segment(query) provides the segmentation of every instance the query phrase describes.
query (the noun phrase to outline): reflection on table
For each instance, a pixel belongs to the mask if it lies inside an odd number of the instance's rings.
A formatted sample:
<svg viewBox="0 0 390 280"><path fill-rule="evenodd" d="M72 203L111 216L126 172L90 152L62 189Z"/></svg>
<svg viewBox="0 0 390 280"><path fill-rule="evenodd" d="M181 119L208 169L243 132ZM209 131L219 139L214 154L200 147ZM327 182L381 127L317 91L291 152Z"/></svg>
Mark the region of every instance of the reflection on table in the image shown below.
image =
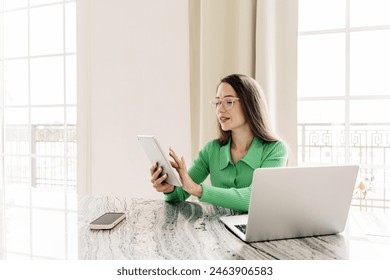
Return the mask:
<svg viewBox="0 0 390 280"><path fill-rule="evenodd" d="M0 259L78 259L78 254L77 195L75 191L70 191L63 188L54 189L12 186L8 187L0 188Z"/></svg>

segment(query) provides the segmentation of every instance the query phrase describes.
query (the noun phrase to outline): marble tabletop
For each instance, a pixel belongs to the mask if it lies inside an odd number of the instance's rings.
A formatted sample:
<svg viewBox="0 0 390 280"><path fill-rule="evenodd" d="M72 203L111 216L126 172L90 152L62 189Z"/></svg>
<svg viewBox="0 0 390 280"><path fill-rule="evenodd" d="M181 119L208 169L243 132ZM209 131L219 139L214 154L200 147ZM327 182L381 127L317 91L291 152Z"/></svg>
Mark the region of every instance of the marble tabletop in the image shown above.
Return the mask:
<svg viewBox="0 0 390 280"><path fill-rule="evenodd" d="M133 259L142 260L196 260L283 259L362 259L366 260L379 259L390 259L390 213L362 212L351 209L346 229L342 234L265 242L245 243L229 231L219 220L219 216L237 214L230 210L204 203L194 202L169 203L159 200L112 197L79 196L75 191L22 187L18 188L14 187L0 189L0 259L35 260L61 259L108 260ZM87 227L92 220L107 211L124 211L127 218L111 230L91 230Z"/></svg>
<svg viewBox="0 0 390 280"><path fill-rule="evenodd" d="M350 217L345 231L341 234L263 242L245 243L228 230L218 219L223 215L236 214L231 210L200 202L190 202L168 203L161 200L131 199L112 197L81 197L79 201L79 259L135 259L139 260L180 259L224 259L228 260L253 259L318 259L322 260L335 259L366 258L377 258L390 257L386 252L390 249L390 238L374 234L369 235L359 230L360 226L358 222L362 218ZM126 219L112 230L89 230L88 223L105 212L115 212L126 212ZM351 227L355 232L351 234Z"/></svg>

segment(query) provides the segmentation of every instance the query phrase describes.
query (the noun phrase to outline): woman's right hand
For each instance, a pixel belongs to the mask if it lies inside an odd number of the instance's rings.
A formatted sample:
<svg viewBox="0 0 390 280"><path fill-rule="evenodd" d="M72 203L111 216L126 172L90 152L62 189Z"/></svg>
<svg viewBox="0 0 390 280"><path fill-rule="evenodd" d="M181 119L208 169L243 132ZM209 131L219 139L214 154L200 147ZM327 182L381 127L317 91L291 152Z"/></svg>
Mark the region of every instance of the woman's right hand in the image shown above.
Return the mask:
<svg viewBox="0 0 390 280"><path fill-rule="evenodd" d="M165 193L169 193L174 191L174 186L170 184L163 182L167 177L169 175L165 174L161 176L160 176L163 170L162 167L159 167L159 169L156 162L150 169L151 178L151 182L156 190L156 191Z"/></svg>

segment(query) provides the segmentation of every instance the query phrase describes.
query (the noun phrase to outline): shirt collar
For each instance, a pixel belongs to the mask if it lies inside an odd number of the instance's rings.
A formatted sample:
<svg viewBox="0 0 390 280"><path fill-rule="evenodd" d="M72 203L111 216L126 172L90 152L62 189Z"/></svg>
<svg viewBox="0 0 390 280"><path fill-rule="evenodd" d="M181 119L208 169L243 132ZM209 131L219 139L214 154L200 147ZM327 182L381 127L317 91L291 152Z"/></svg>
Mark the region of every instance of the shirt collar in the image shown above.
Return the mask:
<svg viewBox="0 0 390 280"><path fill-rule="evenodd" d="M264 140L258 137L254 137L254 138L249 149L246 154L241 160L250 166L253 170L260 167L262 158L263 150L263 144Z"/></svg>
<svg viewBox="0 0 390 280"><path fill-rule="evenodd" d="M233 166L233 162L231 158L230 148L231 146L231 138L229 138L229 140L227 144L223 145L220 149L220 170L222 170L228 166L230 162Z"/></svg>
<svg viewBox="0 0 390 280"><path fill-rule="evenodd" d="M260 167L261 160L261 156L263 151L263 141L265 141L258 137L254 137L249 149L245 156L241 160L251 167L253 169ZM231 139L230 137L228 143L221 147L220 150L220 170L222 170L228 166L230 162L230 164L234 165L234 164L231 158L230 148L231 146Z"/></svg>

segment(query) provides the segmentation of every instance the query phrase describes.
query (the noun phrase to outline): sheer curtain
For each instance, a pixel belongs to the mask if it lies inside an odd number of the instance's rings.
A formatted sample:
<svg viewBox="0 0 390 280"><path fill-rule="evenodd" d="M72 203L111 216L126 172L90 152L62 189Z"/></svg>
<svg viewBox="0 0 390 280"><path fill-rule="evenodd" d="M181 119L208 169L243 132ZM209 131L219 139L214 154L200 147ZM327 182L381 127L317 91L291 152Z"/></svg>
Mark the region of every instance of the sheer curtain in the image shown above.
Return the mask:
<svg viewBox="0 0 390 280"><path fill-rule="evenodd" d="M272 122L277 132L286 142L289 148L289 155L288 164L293 166L297 164L297 63L297 38L298 16L298 0L257 0L257 7L256 36L256 78L262 86L266 95Z"/></svg>
<svg viewBox="0 0 390 280"><path fill-rule="evenodd" d="M200 148L206 143L217 136L217 124L214 110L209 105L209 101L215 96L217 84L222 77L232 73L242 73L256 78L264 89L270 109L271 119L276 131L287 143L290 149L289 164L295 166L297 145L296 134L296 74L298 0L249 0L245 1L235 0L189 0L190 56L190 82L192 157L195 158Z"/></svg>

